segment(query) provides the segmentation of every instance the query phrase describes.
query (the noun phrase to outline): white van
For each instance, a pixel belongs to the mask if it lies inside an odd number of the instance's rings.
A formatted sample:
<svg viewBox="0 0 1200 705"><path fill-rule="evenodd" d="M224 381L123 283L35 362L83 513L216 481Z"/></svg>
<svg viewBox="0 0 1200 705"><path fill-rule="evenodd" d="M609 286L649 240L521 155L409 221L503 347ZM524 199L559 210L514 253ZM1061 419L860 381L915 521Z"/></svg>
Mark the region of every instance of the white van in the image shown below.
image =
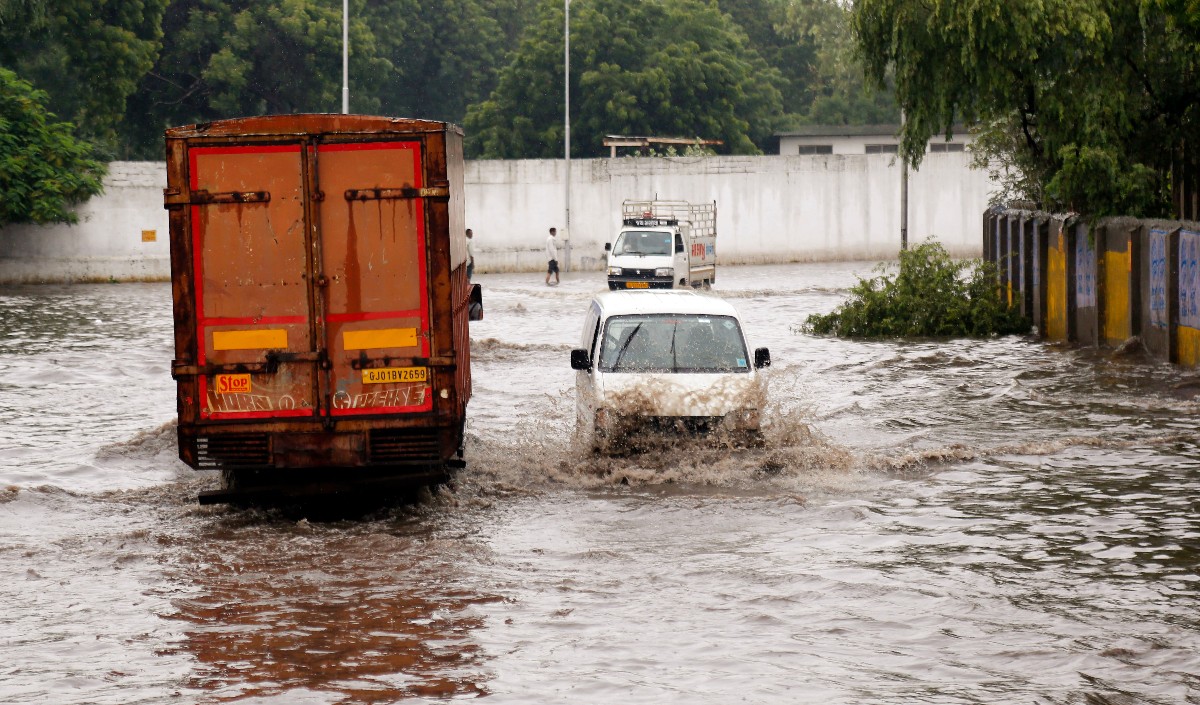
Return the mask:
<svg viewBox="0 0 1200 705"><path fill-rule="evenodd" d="M771 364L768 348L755 349L752 358L735 308L718 297L685 289L641 292L610 291L599 294L592 301L585 320L581 348L571 351L571 365L577 372L577 420L583 432L589 434L593 448L604 452L636 444L636 435L646 430L725 434L732 440L754 444L760 441L759 414L765 396L758 370Z"/></svg>

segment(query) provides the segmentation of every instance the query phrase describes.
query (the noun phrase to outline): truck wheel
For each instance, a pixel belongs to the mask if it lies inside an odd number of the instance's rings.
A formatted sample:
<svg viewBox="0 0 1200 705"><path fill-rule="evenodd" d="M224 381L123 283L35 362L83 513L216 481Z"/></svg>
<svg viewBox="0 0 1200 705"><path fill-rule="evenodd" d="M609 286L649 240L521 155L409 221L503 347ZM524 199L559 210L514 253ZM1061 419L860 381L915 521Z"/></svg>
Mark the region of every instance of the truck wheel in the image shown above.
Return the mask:
<svg viewBox="0 0 1200 705"><path fill-rule="evenodd" d="M615 290L617 289L617 285L613 282L610 281L608 284L608 288L611 290Z"/></svg>

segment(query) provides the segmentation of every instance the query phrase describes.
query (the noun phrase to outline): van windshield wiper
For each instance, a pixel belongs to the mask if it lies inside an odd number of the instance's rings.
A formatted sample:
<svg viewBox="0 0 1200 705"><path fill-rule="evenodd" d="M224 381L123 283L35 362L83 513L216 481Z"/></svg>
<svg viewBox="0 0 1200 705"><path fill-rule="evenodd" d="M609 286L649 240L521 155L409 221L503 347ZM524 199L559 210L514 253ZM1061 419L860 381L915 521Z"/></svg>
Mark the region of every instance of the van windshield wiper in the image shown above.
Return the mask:
<svg viewBox="0 0 1200 705"><path fill-rule="evenodd" d="M676 350L676 338L678 327L678 321L673 325L671 341L672 371L674 373L678 373L678 368Z"/></svg>
<svg viewBox="0 0 1200 705"><path fill-rule="evenodd" d="M630 344L639 331L642 326L642 323L638 323L631 332L628 337L619 349L613 364L613 370L615 371L619 366L622 357L628 348Z"/></svg>

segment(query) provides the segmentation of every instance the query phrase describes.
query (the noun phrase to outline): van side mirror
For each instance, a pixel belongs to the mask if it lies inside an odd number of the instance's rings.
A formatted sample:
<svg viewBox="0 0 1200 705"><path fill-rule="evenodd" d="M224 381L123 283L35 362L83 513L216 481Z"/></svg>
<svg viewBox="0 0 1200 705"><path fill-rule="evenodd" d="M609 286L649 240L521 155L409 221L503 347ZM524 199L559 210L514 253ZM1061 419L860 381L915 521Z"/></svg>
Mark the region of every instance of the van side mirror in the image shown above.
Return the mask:
<svg viewBox="0 0 1200 705"><path fill-rule="evenodd" d="M757 369L771 366L771 356L768 348L763 347L755 349L754 354L754 367Z"/></svg>
<svg viewBox="0 0 1200 705"><path fill-rule="evenodd" d="M480 284L473 284L470 292L468 306L468 321L474 321L483 320L483 316L482 293Z"/></svg>
<svg viewBox="0 0 1200 705"><path fill-rule="evenodd" d="M591 361L588 356L588 351L585 349L573 349L571 352L571 365L572 369L586 371L591 369Z"/></svg>
<svg viewBox="0 0 1200 705"><path fill-rule="evenodd" d="M675 242L675 253L682 253L685 251L684 246L682 242Z"/></svg>
<svg viewBox="0 0 1200 705"><path fill-rule="evenodd" d="M611 251L612 248L611 243L605 243L604 248L605 251L607 252Z"/></svg>

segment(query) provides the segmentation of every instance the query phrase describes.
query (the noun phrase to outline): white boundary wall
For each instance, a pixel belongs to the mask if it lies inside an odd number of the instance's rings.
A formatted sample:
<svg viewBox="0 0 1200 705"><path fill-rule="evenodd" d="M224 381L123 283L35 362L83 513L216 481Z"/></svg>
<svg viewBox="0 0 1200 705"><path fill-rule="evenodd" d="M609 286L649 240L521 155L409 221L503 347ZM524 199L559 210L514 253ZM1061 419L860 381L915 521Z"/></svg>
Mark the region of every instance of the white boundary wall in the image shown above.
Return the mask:
<svg viewBox="0 0 1200 705"><path fill-rule="evenodd" d="M165 163L147 162L112 162L104 182L104 192L76 209L79 222L73 226L10 225L0 229L0 283L23 283L89 281L165 280L170 278L169 244L167 211L163 208L163 190L166 185ZM143 242L143 231L153 231L153 242Z"/></svg>
<svg viewBox="0 0 1200 705"><path fill-rule="evenodd" d="M550 226L559 227L561 260L568 245L572 269L601 269L604 245L619 226L621 200L655 198L717 203L718 262L728 264L834 260L894 260L900 237L900 170L892 155L771 156L745 157L588 159L571 161L571 230L564 233L564 164L562 160L471 161L466 164L466 224L474 230L477 271L539 271L545 268L544 244ZM162 163L113 162L102 194L78 208L79 222L76 226L9 226L0 230L0 283L168 279L170 274L167 214L161 203L166 170ZM970 156L963 153L927 154L920 170L909 175L909 243L916 244L933 234L954 256L975 257L981 254L980 222L992 186L985 173L968 168Z"/></svg>

